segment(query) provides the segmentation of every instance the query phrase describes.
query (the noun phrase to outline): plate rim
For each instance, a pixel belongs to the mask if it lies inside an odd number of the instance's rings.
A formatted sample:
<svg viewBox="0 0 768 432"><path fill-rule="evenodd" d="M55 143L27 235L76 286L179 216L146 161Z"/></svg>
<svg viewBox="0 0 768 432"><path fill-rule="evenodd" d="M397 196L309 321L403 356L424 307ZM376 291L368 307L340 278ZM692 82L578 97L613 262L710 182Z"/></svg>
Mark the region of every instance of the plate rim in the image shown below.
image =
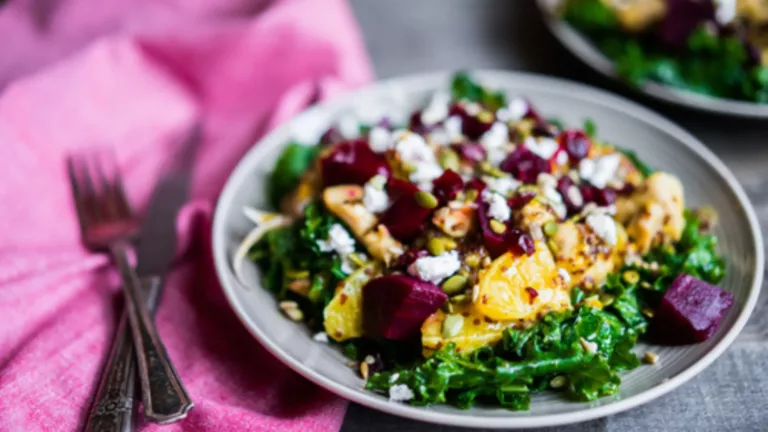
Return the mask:
<svg viewBox="0 0 768 432"><path fill-rule="evenodd" d="M733 99L718 98L678 89L655 82L647 82L640 86L633 86L628 84L617 74L613 63L604 55L583 35L569 24L553 14L551 7L547 3L553 0L537 0L537 4L542 14L545 25L558 41L562 45L573 55L596 72L617 82L641 95L646 95L672 105L681 106L689 109L733 117L757 119L768 119L768 104L761 104Z"/></svg>
<svg viewBox="0 0 768 432"><path fill-rule="evenodd" d="M631 409L655 399L675 389L705 369L730 346L745 326L755 307L761 288L764 263L763 237L754 208L736 177L718 157L694 136L663 116L633 101L592 86L564 79L524 72L517 72L489 69L474 69L469 73L507 80L522 80L534 84L572 87L599 94L601 104L626 115L642 118L675 138L682 145L697 153L725 182L744 212L754 244L755 265L753 269L749 293L741 313L720 341L689 367L670 379L638 394L606 404L568 413L530 416L512 415L508 417L481 417L460 413L435 412L428 408L390 402L372 393L359 392L307 368L289 355L261 329L254 324L235 297L234 290L242 287L227 282L226 276L233 277L227 252L226 217L225 210L234 198L236 186L241 183L261 156L259 143L289 127L296 117L306 112L327 110L336 105L342 106L354 102L359 92L402 85L406 82L420 80L441 82L455 71L432 72L406 75L376 82L304 110L263 136L246 152L230 175L217 201L212 226L212 251L217 277L228 302L243 325L268 351L283 363L308 380L348 400L388 414L426 422L464 427L501 428L513 429L535 427L559 426L592 420Z"/></svg>

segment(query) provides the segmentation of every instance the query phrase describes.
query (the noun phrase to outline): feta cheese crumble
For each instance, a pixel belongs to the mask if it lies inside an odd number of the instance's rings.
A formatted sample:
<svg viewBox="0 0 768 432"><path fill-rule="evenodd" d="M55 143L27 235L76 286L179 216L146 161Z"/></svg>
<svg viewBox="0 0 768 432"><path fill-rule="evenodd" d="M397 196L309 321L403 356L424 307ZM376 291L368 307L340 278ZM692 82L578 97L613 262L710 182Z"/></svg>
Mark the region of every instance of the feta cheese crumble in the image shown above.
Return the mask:
<svg viewBox="0 0 768 432"><path fill-rule="evenodd" d="M560 151L557 155L555 159L555 161L558 165L562 166L566 164L568 162L569 158L568 154L564 151Z"/></svg>
<svg viewBox="0 0 768 432"><path fill-rule="evenodd" d="M592 159L583 159L579 165L579 174L581 178L589 182L596 187L603 188L614 178L619 167L621 160L619 154L613 154Z"/></svg>
<svg viewBox="0 0 768 432"><path fill-rule="evenodd" d="M527 102L521 98L514 98L509 101L508 105L497 110L496 116L499 121L505 122L521 120L527 113L529 108Z"/></svg>
<svg viewBox="0 0 768 432"><path fill-rule="evenodd" d="M545 160L549 160L559 148L559 144L554 139L546 137L537 138L530 136L524 140L524 146L530 150L531 152Z"/></svg>
<svg viewBox="0 0 768 432"><path fill-rule="evenodd" d="M504 149L509 141L509 130L506 124L499 122L495 122L488 131L485 132L480 138L481 145L486 149L487 159L491 164L496 165L500 164L506 157L507 153Z"/></svg>
<svg viewBox="0 0 768 432"><path fill-rule="evenodd" d="M409 273L420 278L425 281L438 284L443 280L457 272L460 269L461 265L457 251L449 251L437 256L430 256L417 259L408 269Z"/></svg>
<svg viewBox="0 0 768 432"><path fill-rule="evenodd" d="M318 332L320 333L316 333L313 337L313 340L319 342L324 343L328 343L329 339L327 333L323 332Z"/></svg>
<svg viewBox="0 0 768 432"><path fill-rule="evenodd" d="M327 240L320 240L316 242L322 252L334 252L338 254L342 260L341 270L348 274L353 271L352 265L347 256L355 251L355 241L346 230L344 227L339 224L333 224L329 231L329 236Z"/></svg>
<svg viewBox="0 0 768 432"><path fill-rule="evenodd" d="M421 113L421 122L427 126L432 126L437 124L444 120L449 115L449 108L451 101L451 94L444 92L436 92L433 96L429 104Z"/></svg>
<svg viewBox="0 0 768 432"><path fill-rule="evenodd" d="M581 193L579 189L576 185L571 185L567 191L568 198L575 207L581 207L584 203L583 195Z"/></svg>
<svg viewBox="0 0 768 432"><path fill-rule="evenodd" d="M443 170L439 165L433 152L426 141L419 135L406 131L396 132L396 140L395 149L398 153L402 161L410 164L414 166L414 171L409 174L409 180L417 185L420 189L429 191L432 187L431 181L442 175Z"/></svg>
<svg viewBox="0 0 768 432"><path fill-rule="evenodd" d="M398 384L393 386L389 390L389 400L396 402L407 401L413 399L414 394L410 388L405 384Z"/></svg>
<svg viewBox="0 0 768 432"><path fill-rule="evenodd" d="M384 188L386 182L386 178L380 175L376 175L369 180L364 186L363 206L373 213L381 213L389 207L389 197Z"/></svg>
<svg viewBox="0 0 768 432"><path fill-rule="evenodd" d="M483 191L482 196L483 201L489 205L488 215L492 218L502 222L509 220L511 216L511 210L508 205L507 201L504 197L497 193L492 192L487 189Z"/></svg>
<svg viewBox="0 0 768 432"><path fill-rule="evenodd" d="M462 127L462 121L461 117L457 116L451 116L444 122L443 126L451 142L458 141L463 138Z"/></svg>
<svg viewBox="0 0 768 432"><path fill-rule="evenodd" d="M394 144L394 141L391 134L387 129L377 126L375 126L370 130L368 138L369 146L375 153L382 153L393 148Z"/></svg>
<svg viewBox="0 0 768 432"><path fill-rule="evenodd" d="M506 176L498 178L490 177L484 177L483 179L489 189L503 196L509 196L513 192L518 189L521 184L518 180L510 176Z"/></svg>
<svg viewBox="0 0 768 432"><path fill-rule="evenodd" d="M546 200L548 205L560 219L564 219L567 215L567 209L561 195L557 190L557 179L552 175L545 173L540 173L537 178L537 184L541 193Z"/></svg>
<svg viewBox="0 0 768 432"><path fill-rule="evenodd" d="M737 0L715 0L716 7L715 16L717 21L722 24L725 24L729 23L735 19L737 12Z"/></svg>
<svg viewBox="0 0 768 432"><path fill-rule="evenodd" d="M342 115L337 122L337 127L341 135L346 139L352 139L356 138L360 136L360 127L358 119L353 113L347 113Z"/></svg>
<svg viewBox="0 0 768 432"><path fill-rule="evenodd" d="M616 224L612 217L604 213L601 212L597 213L591 213L586 218L586 224L601 238L609 245L614 246L617 241L617 235Z"/></svg>

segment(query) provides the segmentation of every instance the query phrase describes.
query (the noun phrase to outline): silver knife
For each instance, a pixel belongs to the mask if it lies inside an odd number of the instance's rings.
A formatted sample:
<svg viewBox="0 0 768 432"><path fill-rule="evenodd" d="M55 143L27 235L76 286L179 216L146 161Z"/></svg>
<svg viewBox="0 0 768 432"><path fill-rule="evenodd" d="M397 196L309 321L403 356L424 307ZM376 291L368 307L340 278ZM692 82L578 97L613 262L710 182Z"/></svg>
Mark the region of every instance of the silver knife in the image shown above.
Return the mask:
<svg viewBox="0 0 768 432"><path fill-rule="evenodd" d="M200 124L196 124L161 177L154 190L140 230L140 242L137 248L137 258L136 273L141 279L145 294L147 308L154 316L162 289L162 277L173 262L176 248L175 222L178 211L188 199L194 159L202 135ZM136 360L130 328L127 324L127 316L123 313L107 362L103 371L99 386L84 430L91 432L129 432L134 430L134 418L136 386ZM180 418L183 418L192 406L191 402Z"/></svg>

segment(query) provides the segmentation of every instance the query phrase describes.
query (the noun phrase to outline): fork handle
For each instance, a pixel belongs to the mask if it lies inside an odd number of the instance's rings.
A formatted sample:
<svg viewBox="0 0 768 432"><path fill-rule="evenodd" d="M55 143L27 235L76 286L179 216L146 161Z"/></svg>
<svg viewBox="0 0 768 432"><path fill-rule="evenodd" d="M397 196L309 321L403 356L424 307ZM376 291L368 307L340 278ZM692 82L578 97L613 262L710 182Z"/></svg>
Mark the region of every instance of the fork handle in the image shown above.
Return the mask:
<svg viewBox="0 0 768 432"><path fill-rule="evenodd" d="M144 296L140 289L140 282L128 259L129 244L119 241L110 248L121 276L126 303L126 308L134 344L144 407L144 416L150 421L162 424L174 422L185 418L193 404L181 382L170 360L152 319L144 303Z"/></svg>
<svg viewBox="0 0 768 432"><path fill-rule="evenodd" d="M130 329L128 326L126 313L123 312L108 359L104 367L99 386L92 405L84 432L132 432L134 428L133 422L134 414L136 363ZM152 315L156 309L162 285L160 277L156 276L141 277L142 292L146 293L146 303L148 309Z"/></svg>

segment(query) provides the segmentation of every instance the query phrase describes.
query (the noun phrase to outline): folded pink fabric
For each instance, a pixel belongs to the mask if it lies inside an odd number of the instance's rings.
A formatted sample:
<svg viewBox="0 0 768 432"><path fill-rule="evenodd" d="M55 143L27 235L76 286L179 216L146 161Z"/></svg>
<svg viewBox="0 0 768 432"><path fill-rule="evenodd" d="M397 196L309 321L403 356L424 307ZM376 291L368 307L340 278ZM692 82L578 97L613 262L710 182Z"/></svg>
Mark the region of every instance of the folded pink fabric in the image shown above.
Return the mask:
<svg viewBox="0 0 768 432"><path fill-rule="evenodd" d="M203 120L205 135L194 174L193 198L177 221L183 262L171 272L156 323L176 366L196 405L187 419L162 430L229 431L326 431L339 429L347 405L340 399L310 384L274 359L249 335L226 303L214 274L209 253L210 216L217 195L235 163L257 138L306 105L318 90L322 98L369 81L371 73L356 24L344 0L229 1L225 0L33 0L12 2L0 10L0 40L4 40L0 68L0 282L0 431L70 431L82 426L120 313L117 278L104 257L81 248L64 169L64 155L71 150L99 145L114 146L133 202L142 209L169 151L184 138L197 118ZM142 430L161 430L155 425L141 425Z"/></svg>

